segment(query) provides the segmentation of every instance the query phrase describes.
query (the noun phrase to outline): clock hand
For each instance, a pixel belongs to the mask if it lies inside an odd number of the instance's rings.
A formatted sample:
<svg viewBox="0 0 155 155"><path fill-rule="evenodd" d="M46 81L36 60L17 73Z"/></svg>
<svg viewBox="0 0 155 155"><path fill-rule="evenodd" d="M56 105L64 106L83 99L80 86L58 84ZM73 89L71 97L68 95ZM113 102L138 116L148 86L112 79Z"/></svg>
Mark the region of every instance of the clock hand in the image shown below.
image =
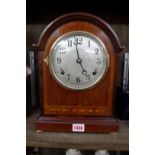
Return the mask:
<svg viewBox="0 0 155 155"><path fill-rule="evenodd" d="M79 50L78 52L77 44L75 42L77 56L78 58L76 60L77 63L81 65L82 69L83 70L84 70L82 64L82 60L79 55Z"/></svg>
<svg viewBox="0 0 155 155"><path fill-rule="evenodd" d="M82 69L82 74L88 76L90 75L87 75L87 71L83 68L82 61L82 60L79 55L79 50L78 52L77 44L75 43L77 55L78 57L76 61L79 65L80 63L80 65Z"/></svg>
<svg viewBox="0 0 155 155"><path fill-rule="evenodd" d="M82 69L82 74L87 76L87 72L83 67L82 63L79 63Z"/></svg>
<svg viewBox="0 0 155 155"><path fill-rule="evenodd" d="M78 65L79 63L82 69L82 74L85 75L87 74L87 72L83 67L82 63L82 59L80 58L79 53L77 46L77 44L75 44L76 46L76 50L78 58L77 57L76 63L77 61Z"/></svg>
<svg viewBox="0 0 155 155"><path fill-rule="evenodd" d="M80 62L82 62L82 59L80 58L79 53L77 46L77 44L75 44L76 48L76 50L78 58L77 61L78 59L81 60Z"/></svg>
<svg viewBox="0 0 155 155"><path fill-rule="evenodd" d="M82 69L82 73L83 75L87 75L87 71L83 68L82 61L82 59L77 59L76 61L79 65L80 63L80 65Z"/></svg>

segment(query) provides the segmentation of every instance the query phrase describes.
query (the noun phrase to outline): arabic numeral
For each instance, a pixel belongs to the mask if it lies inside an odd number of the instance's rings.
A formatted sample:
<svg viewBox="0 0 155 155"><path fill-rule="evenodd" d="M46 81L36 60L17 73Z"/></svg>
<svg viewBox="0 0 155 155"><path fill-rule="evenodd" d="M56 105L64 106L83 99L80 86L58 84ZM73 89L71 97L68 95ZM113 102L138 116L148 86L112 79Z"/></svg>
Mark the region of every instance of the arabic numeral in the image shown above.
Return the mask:
<svg viewBox="0 0 155 155"><path fill-rule="evenodd" d="M78 45L76 44L82 44L83 38L82 37L78 37L76 38L75 39L74 44Z"/></svg>
<svg viewBox="0 0 155 155"><path fill-rule="evenodd" d="M77 77L76 80L77 83L80 83L81 82L80 77Z"/></svg>
<svg viewBox="0 0 155 155"><path fill-rule="evenodd" d="M66 52L64 47L60 47L60 54L65 54Z"/></svg>
<svg viewBox="0 0 155 155"><path fill-rule="evenodd" d="M95 48L95 54L98 55L99 53L99 49L97 48Z"/></svg>
<svg viewBox="0 0 155 155"><path fill-rule="evenodd" d="M95 70L91 73L94 75L98 74L97 73L97 68L95 68Z"/></svg>
<svg viewBox="0 0 155 155"><path fill-rule="evenodd" d="M61 58L59 56L57 59L57 63L60 64L61 62Z"/></svg>
<svg viewBox="0 0 155 155"><path fill-rule="evenodd" d="M101 59L99 58L97 58L97 63L96 61L97 65L99 65L101 64Z"/></svg>
<svg viewBox="0 0 155 155"><path fill-rule="evenodd" d="M88 76L87 74L86 79L86 80L90 80L91 79L89 74Z"/></svg>
<svg viewBox="0 0 155 155"><path fill-rule="evenodd" d="M63 76L65 74L64 70L61 68L60 67L60 72Z"/></svg>
<svg viewBox="0 0 155 155"><path fill-rule="evenodd" d="M68 74L67 75L67 79L70 80L70 76L72 75Z"/></svg>

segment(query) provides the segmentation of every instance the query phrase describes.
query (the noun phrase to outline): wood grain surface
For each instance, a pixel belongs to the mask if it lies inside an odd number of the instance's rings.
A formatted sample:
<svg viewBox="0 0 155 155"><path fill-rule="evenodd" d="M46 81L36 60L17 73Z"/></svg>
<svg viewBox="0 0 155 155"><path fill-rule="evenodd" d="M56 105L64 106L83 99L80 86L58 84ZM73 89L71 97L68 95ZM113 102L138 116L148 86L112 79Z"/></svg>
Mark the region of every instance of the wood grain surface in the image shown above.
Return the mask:
<svg viewBox="0 0 155 155"><path fill-rule="evenodd" d="M41 35L39 40L37 44L32 46L38 50L44 49L41 58L41 65L40 67L42 71L41 73L42 77L40 86L44 86L39 89L42 89L41 100L43 102L42 111L46 115L50 114L71 115L94 115L111 116L113 112L114 95L115 91L114 89L116 84L116 68L117 66L116 61L116 57L115 53L120 51L124 48L120 44L118 39L116 35L109 25L99 18L95 16L87 14L79 13L75 13L73 14L65 15L57 19L47 26ZM57 83L55 81L50 74L48 66L43 62L43 59L47 58L49 54L51 47L55 41L62 35L71 31L80 31L78 30L88 32L98 36L106 46L108 53L110 57L110 67L104 79L95 87L88 90L76 92L64 88Z"/></svg>
<svg viewBox="0 0 155 155"><path fill-rule="evenodd" d="M60 132L62 133L51 132L47 132L37 133L35 127L35 123L39 114L38 112L37 112L28 117L26 125L27 129L26 136L26 145L29 146L37 147L52 148L66 148L64 149L71 148L82 149L95 150L104 149L102 150L121 151L128 151L129 149L129 126L128 121L119 121L120 125L119 132L111 134L104 134L84 133L68 133Z"/></svg>
<svg viewBox="0 0 155 155"><path fill-rule="evenodd" d="M37 44L33 44L33 49L38 52L42 51L40 58L40 91L41 89L40 95L40 99L42 107L41 115L46 116L55 116L53 115L65 116L64 120L68 118L67 115L72 117L77 116L77 121L79 116L86 116L83 121L84 123L87 116L91 116L95 117L102 116L102 118L106 119L106 117L113 116L113 110L115 98L115 92L117 77L117 70L116 53L120 52L125 48L122 47L116 34L110 26L104 21L96 16L84 13L71 13L73 14L68 14L60 17L55 20L48 25L44 30L41 35ZM61 36L66 33L70 32L73 31L85 31L90 33L98 37L104 44L108 52L110 60L110 64L107 72L104 78L94 87L90 89L81 91L74 91L66 89L58 84L51 75L48 67L43 60L48 57L51 47L56 40ZM42 119L37 122L38 130L43 124L45 129L45 123L47 126L47 119ZM117 124L112 121L113 126L108 129L110 133L113 129L118 130ZM93 125L94 133L100 128L94 124ZM104 128L109 128L103 123L105 122L101 122L102 126L104 124ZM52 125L47 127L52 128ZM51 122L53 121L51 118Z"/></svg>

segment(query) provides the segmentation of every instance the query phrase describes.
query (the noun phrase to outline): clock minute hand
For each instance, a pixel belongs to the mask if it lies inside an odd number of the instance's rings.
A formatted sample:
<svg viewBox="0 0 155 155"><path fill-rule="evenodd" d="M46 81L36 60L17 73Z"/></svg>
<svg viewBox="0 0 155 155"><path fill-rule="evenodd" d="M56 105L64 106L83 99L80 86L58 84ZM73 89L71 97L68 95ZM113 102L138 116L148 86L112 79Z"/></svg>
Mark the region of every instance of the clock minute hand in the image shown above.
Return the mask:
<svg viewBox="0 0 155 155"><path fill-rule="evenodd" d="M78 57L76 60L77 63L82 65L82 60L79 55L79 50L78 52L77 44L75 44L76 48L77 57ZM83 66L81 66L82 68L83 70Z"/></svg>
<svg viewBox="0 0 155 155"><path fill-rule="evenodd" d="M77 46L77 44L75 44L76 48L76 52L77 52L78 59L81 59L82 62L82 59L80 58Z"/></svg>
<svg viewBox="0 0 155 155"><path fill-rule="evenodd" d="M87 71L83 68L82 61L82 60L79 55L79 50L78 52L77 44L75 44L76 48L77 55L78 57L76 61L79 65L80 63L80 65L82 69L82 74L88 76L90 75L87 75Z"/></svg>

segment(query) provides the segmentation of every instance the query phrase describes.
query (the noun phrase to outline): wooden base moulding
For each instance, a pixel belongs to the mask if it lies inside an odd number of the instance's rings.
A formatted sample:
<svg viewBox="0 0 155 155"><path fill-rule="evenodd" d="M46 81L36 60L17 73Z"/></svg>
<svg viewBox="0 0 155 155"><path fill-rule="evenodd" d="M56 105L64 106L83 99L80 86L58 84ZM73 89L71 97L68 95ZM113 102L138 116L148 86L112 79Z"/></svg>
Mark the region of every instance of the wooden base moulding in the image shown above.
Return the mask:
<svg viewBox="0 0 155 155"><path fill-rule="evenodd" d="M117 132L119 128L119 124L117 120L113 117L99 117L95 118L87 117L89 118L81 117L52 117L42 116L40 117L39 117L36 123L36 128L37 132L72 132L97 133L106 133ZM80 128L79 130L73 129L75 127ZM82 126L82 130L81 128Z"/></svg>

